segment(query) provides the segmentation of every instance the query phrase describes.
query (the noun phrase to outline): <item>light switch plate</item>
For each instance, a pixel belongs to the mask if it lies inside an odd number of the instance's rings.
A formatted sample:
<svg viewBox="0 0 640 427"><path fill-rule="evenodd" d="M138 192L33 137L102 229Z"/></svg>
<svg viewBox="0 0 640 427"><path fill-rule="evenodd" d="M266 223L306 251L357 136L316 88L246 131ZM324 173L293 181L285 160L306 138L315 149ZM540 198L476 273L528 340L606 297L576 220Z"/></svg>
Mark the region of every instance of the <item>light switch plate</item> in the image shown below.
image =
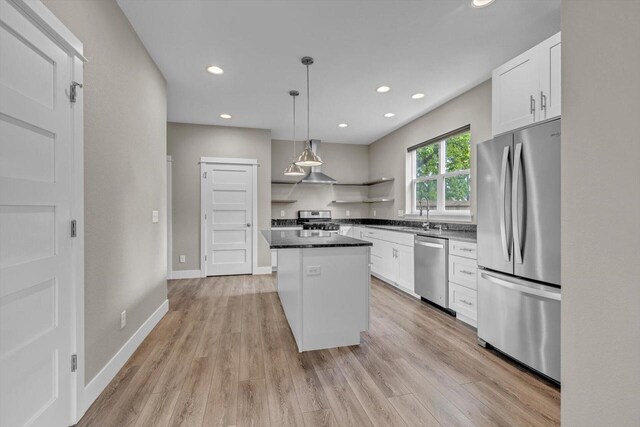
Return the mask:
<svg viewBox="0 0 640 427"><path fill-rule="evenodd" d="M186 256L184 255L180 255L179 258L179 263L185 263L186 261Z"/></svg>
<svg viewBox="0 0 640 427"><path fill-rule="evenodd" d="M350 210L346 210L346 216L349 217L350 217Z"/></svg>
<svg viewBox="0 0 640 427"><path fill-rule="evenodd" d="M307 269L307 276L319 276L321 273L321 267L319 266L308 266Z"/></svg>
<svg viewBox="0 0 640 427"><path fill-rule="evenodd" d="M376 217L377 215L377 213L375 209L373 211L373 216Z"/></svg>
<svg viewBox="0 0 640 427"><path fill-rule="evenodd" d="M280 212L280 216L283 217L285 216L285 210L281 210Z"/></svg>
<svg viewBox="0 0 640 427"><path fill-rule="evenodd" d="M158 223L159 221L159 211L157 210L153 210L152 213L152 223Z"/></svg>
<svg viewBox="0 0 640 427"><path fill-rule="evenodd" d="M398 210L398 217L403 217L404 215L404 210Z"/></svg>

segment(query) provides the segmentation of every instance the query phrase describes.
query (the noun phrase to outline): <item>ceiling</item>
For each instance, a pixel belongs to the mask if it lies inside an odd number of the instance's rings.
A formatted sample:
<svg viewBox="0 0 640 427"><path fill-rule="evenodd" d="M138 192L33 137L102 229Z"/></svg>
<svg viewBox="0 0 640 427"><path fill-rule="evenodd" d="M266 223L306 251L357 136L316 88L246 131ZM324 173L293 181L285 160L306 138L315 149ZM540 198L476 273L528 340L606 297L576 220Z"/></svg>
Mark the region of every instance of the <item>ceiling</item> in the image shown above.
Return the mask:
<svg viewBox="0 0 640 427"><path fill-rule="evenodd" d="M305 54L314 57L316 63L310 67L311 91L311 137L330 142L368 144L387 134L489 78L492 69L560 30L560 0L499 0L482 10L471 7L471 0L334 0L282 1L278 0L206 1L184 0L117 0L121 7L166 79L168 86L168 121L271 129L273 139L292 139L292 103L289 90L298 89L296 139L306 139L305 67L299 61ZM223 75L211 75L205 71L206 65L216 64L225 70ZM374 90L381 85L391 86L391 91L381 95ZM417 92L425 93L424 99L413 100L410 95ZM219 118L222 113L232 114L232 119ZM396 114L391 118L382 117L388 111ZM338 123L348 123L348 128L338 128Z"/></svg>

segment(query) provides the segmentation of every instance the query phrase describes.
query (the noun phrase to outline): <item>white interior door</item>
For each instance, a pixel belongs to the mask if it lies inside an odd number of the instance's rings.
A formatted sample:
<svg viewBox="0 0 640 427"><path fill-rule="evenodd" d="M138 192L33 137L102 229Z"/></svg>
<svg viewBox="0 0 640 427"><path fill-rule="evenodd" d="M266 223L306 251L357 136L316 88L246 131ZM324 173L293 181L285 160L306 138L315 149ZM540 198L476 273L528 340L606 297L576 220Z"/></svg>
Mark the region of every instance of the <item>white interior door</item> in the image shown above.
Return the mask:
<svg viewBox="0 0 640 427"><path fill-rule="evenodd" d="M240 274L248 274L252 273L253 233L253 175L255 166L240 164L210 164L206 166L205 191L205 251L206 276Z"/></svg>
<svg viewBox="0 0 640 427"><path fill-rule="evenodd" d="M69 89L72 59L46 35L5 0L0 0L0 426L65 426L71 423L71 365L73 280L71 262L70 212L73 174L71 128L71 106L64 89Z"/></svg>

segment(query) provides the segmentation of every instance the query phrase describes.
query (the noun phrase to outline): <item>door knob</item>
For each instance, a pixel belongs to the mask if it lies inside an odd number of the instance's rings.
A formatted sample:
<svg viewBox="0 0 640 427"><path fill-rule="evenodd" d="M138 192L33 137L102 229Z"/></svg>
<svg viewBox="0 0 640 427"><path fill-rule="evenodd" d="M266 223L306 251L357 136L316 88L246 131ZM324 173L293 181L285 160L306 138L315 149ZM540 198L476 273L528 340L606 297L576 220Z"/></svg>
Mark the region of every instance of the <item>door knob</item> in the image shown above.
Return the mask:
<svg viewBox="0 0 640 427"><path fill-rule="evenodd" d="M247 223L246 225L247 227L251 227L251 223Z"/></svg>

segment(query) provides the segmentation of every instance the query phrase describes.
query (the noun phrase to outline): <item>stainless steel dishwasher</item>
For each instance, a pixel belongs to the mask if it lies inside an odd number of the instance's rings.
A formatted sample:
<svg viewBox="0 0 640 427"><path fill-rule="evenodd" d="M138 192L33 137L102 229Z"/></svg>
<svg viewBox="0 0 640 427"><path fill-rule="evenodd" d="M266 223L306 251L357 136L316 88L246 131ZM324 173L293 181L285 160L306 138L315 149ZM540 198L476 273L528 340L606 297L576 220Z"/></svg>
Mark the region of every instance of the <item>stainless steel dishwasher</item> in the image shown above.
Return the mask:
<svg viewBox="0 0 640 427"><path fill-rule="evenodd" d="M444 239L417 235L414 242L414 270L415 292L423 298L448 310L448 240Z"/></svg>

